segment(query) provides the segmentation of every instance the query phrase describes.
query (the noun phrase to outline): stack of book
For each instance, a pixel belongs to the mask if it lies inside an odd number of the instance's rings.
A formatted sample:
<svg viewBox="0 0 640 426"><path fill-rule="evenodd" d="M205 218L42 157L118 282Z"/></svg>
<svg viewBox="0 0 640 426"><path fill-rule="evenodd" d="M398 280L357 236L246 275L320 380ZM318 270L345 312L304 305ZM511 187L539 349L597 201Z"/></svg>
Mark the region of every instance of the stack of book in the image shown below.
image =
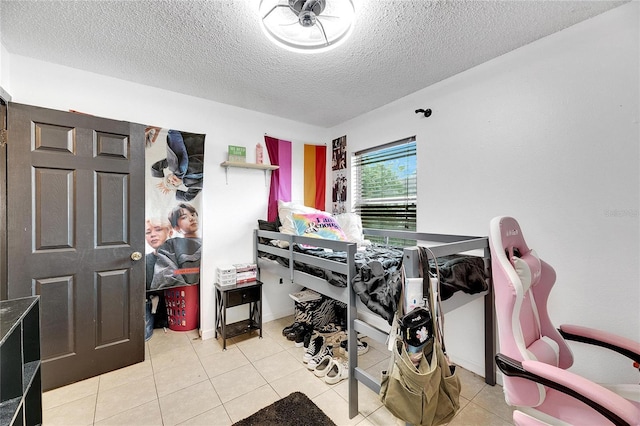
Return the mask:
<svg viewBox="0 0 640 426"><path fill-rule="evenodd" d="M234 264L235 269L236 273L236 283L243 283L252 282L257 280L257 265L250 263L242 263L238 264Z"/></svg>

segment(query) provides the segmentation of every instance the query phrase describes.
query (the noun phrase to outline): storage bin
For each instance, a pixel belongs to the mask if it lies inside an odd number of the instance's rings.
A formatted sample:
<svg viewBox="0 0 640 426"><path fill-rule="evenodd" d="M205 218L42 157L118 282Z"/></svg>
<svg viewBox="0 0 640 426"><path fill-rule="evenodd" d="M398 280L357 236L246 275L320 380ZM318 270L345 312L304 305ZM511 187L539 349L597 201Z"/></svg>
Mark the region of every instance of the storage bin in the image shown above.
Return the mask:
<svg viewBox="0 0 640 426"><path fill-rule="evenodd" d="M169 328L174 331L188 331L198 328L199 324L199 285L195 285L176 287L164 290L164 295L167 312Z"/></svg>

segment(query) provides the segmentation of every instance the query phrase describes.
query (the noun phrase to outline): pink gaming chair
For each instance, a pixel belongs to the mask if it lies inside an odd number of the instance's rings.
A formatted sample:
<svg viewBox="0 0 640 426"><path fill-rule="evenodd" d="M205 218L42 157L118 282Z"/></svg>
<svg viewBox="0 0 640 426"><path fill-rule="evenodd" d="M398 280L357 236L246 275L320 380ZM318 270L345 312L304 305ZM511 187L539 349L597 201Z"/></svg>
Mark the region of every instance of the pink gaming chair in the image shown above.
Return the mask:
<svg viewBox="0 0 640 426"><path fill-rule="evenodd" d="M563 325L557 330L551 322L547 310L548 296L555 282L556 274L552 267L537 257L536 253L527 246L518 222L510 217L497 217L491 220L489 238L492 261L492 270L500 349L495 361L504 375L504 390L506 402L516 408L513 414L514 423L521 426L528 425L560 424L581 425L640 425L640 385L600 385L566 370L573 364L573 355L565 340L573 340L605 347L628 357L636 363L640 363L640 343L602 331L571 325Z"/></svg>

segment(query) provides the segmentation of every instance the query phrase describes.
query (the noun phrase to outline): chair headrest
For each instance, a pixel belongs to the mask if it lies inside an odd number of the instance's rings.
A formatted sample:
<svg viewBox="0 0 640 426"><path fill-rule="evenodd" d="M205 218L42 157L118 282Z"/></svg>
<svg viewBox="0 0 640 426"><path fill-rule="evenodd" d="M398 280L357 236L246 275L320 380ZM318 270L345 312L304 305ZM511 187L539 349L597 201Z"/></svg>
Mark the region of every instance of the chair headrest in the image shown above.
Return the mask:
<svg viewBox="0 0 640 426"><path fill-rule="evenodd" d="M538 282L541 274L541 263L539 258L535 252L528 247L518 222L514 218L506 216L500 216L492 219L490 225L490 238L493 251L492 256L497 256L496 260L501 264L503 268L509 268L508 263L514 268L523 286L525 291Z"/></svg>
<svg viewBox="0 0 640 426"><path fill-rule="evenodd" d="M525 292L532 286L539 282L541 274L541 262L535 251L531 250L529 252L519 257L514 255L510 260L521 282Z"/></svg>
<svg viewBox="0 0 640 426"><path fill-rule="evenodd" d="M493 241L495 248L503 250L507 253L507 257L511 257L512 253L518 252L524 254L530 251L527 245L518 222L512 217L503 216L494 218L491 222Z"/></svg>

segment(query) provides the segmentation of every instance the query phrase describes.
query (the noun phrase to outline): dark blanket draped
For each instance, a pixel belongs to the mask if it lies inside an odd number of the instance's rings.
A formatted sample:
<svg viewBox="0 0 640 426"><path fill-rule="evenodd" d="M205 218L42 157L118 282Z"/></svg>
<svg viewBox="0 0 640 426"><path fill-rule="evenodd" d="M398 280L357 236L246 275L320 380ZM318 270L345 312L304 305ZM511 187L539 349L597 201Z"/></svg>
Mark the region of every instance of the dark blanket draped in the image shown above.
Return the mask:
<svg viewBox="0 0 640 426"><path fill-rule="evenodd" d="M483 259L477 256L457 255L452 255L437 258L440 275L440 292L441 300L449 299L455 292L460 291L470 294L475 294L487 290L487 276L485 271ZM429 271L435 275L436 271L434 260L429 258Z"/></svg>
<svg viewBox="0 0 640 426"><path fill-rule="evenodd" d="M362 301L369 309L382 317L391 324L400 299L401 287L401 268L404 249L373 244L364 251L358 251L355 255L355 261L356 273L353 279L352 288ZM486 290L487 286L483 260L474 256L459 256L455 255L438 258L441 280L441 299L446 300L459 290L472 294ZM296 269L327 280L330 284L341 287L347 287L345 275L299 262L295 262ZM294 251L327 259L347 263L347 257L345 252L324 251L324 249L302 246L295 244ZM288 268L289 264L289 259L260 252L259 255L274 260ZM435 265L430 258L430 268L435 274Z"/></svg>

